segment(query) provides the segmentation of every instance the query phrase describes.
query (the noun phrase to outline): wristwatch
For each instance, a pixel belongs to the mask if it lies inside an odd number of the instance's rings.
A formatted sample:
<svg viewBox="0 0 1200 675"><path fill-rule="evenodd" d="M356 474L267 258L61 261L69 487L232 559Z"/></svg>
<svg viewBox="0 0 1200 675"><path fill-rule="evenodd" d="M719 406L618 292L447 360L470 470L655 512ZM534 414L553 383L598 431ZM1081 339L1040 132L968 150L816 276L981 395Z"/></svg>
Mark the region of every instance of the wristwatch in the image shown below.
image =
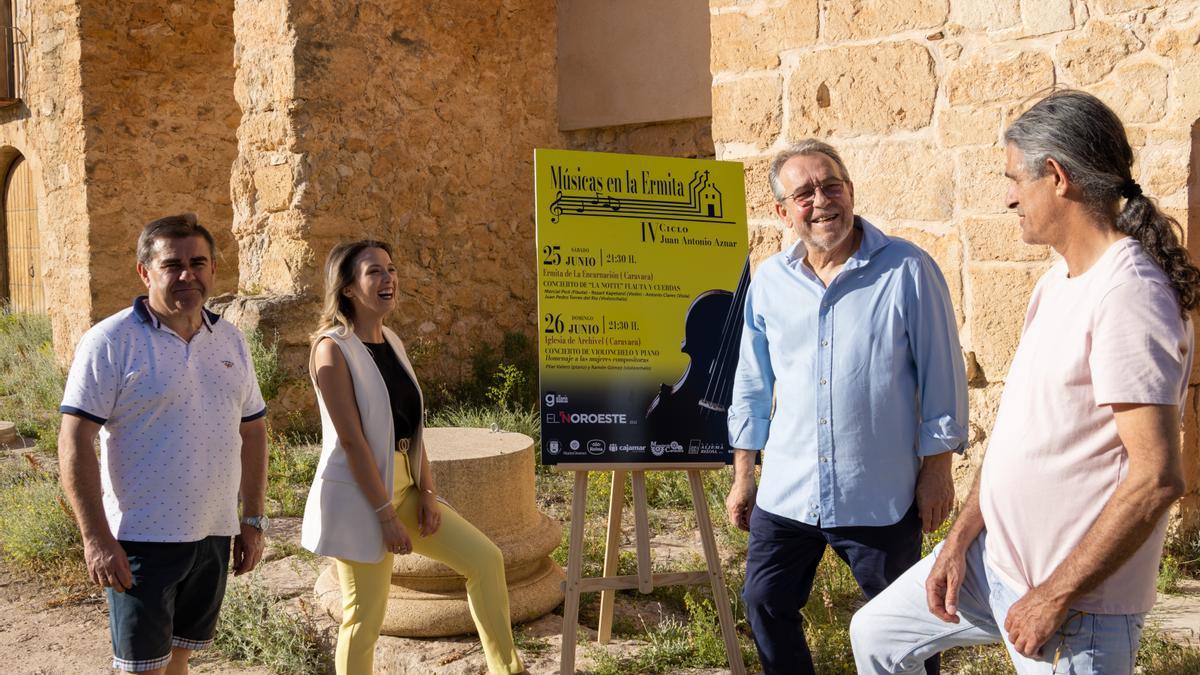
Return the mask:
<svg viewBox="0 0 1200 675"><path fill-rule="evenodd" d="M239 523L249 525L257 529L260 533L264 533L267 531L269 524L269 516L265 515L251 516L245 516L240 519Z"/></svg>

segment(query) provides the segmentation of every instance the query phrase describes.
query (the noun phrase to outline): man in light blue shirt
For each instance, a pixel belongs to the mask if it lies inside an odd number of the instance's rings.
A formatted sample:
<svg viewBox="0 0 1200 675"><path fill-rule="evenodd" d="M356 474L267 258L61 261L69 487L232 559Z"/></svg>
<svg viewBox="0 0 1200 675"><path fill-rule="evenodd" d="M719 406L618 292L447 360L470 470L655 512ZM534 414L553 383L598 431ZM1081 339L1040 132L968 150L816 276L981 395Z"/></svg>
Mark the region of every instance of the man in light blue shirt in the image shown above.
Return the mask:
<svg viewBox="0 0 1200 675"><path fill-rule="evenodd" d="M738 370L728 420L736 476L726 504L731 522L750 532L744 598L765 673L813 673L813 665L803 634L800 611L807 601L818 563L829 545L847 562L866 597L873 597L920 558L921 530L933 532L954 506L951 454L966 447L968 410L965 371L946 282L931 257L912 243L886 235L853 212L853 184L838 153L829 145L810 138L777 155L768 171L779 217L799 235L797 245L762 262L749 287ZM762 486L755 487L754 458L763 449Z"/></svg>

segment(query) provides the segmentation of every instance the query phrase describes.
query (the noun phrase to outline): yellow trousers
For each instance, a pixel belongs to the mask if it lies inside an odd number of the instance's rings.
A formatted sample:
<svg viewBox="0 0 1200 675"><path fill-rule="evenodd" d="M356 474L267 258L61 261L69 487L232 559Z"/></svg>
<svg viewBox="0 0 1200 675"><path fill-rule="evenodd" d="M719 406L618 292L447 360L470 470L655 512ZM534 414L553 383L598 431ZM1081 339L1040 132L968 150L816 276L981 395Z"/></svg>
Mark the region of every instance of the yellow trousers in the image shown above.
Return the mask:
<svg viewBox="0 0 1200 675"><path fill-rule="evenodd" d="M498 674L520 673L524 668L513 642L503 558L499 549L481 532L446 505L441 503L441 525L433 535L423 537L419 534L417 517L420 493L413 486L404 453L397 453L395 494L393 499L398 517L411 536L413 552L444 563L465 577L469 608L481 640L489 671ZM342 594L343 615L336 646L335 665L337 675L368 675L373 673L374 650L384 618L392 573L393 553L387 552L381 562L371 564L336 559Z"/></svg>

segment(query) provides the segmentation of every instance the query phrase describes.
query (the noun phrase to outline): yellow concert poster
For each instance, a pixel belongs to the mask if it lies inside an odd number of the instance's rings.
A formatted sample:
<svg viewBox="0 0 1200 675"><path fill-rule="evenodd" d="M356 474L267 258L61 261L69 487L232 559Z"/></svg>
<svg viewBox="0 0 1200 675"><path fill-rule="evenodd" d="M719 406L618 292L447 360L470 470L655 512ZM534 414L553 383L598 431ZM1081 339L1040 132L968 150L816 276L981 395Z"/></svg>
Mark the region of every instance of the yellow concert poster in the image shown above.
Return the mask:
<svg viewBox="0 0 1200 675"><path fill-rule="evenodd" d="M545 464L729 462L730 456L725 422L739 347L748 274L747 235L743 166L735 162L538 149L535 162L542 457Z"/></svg>

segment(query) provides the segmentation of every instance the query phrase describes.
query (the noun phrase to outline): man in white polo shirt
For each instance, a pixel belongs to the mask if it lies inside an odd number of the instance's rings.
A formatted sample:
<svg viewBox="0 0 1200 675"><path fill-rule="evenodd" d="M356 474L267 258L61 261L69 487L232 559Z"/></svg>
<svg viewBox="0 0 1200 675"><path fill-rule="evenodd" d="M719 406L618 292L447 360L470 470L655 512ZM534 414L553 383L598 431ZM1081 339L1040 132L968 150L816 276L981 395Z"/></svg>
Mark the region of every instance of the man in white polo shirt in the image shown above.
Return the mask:
<svg viewBox="0 0 1200 675"><path fill-rule="evenodd" d="M1179 242L1178 224L1160 212L1130 175L1134 156L1119 118L1098 99L1080 91L1059 91L1029 108L1007 131L1008 206L1018 212L1024 242L1051 245L1063 258L1041 278L1033 293L979 477L944 543L856 614L850 629L859 673L920 673L922 659L953 646L1003 641L1018 673L1132 673L1145 613L1152 607L1168 507L1181 495L1180 420L1193 358L1193 327L1185 314L1200 305L1200 272Z"/></svg>
<svg viewBox="0 0 1200 675"><path fill-rule="evenodd" d="M204 307L216 270L212 235L190 214L163 218L149 223L139 237L137 271L149 291L132 306L98 323L84 335L76 350L63 398L59 453L62 481L80 525L89 577L107 589L115 667L123 672L186 673L190 651L211 645L225 586L231 543L235 575L255 568L263 550L266 449L265 410L246 342L238 330ZM99 463L93 447L97 434L100 440Z"/></svg>

